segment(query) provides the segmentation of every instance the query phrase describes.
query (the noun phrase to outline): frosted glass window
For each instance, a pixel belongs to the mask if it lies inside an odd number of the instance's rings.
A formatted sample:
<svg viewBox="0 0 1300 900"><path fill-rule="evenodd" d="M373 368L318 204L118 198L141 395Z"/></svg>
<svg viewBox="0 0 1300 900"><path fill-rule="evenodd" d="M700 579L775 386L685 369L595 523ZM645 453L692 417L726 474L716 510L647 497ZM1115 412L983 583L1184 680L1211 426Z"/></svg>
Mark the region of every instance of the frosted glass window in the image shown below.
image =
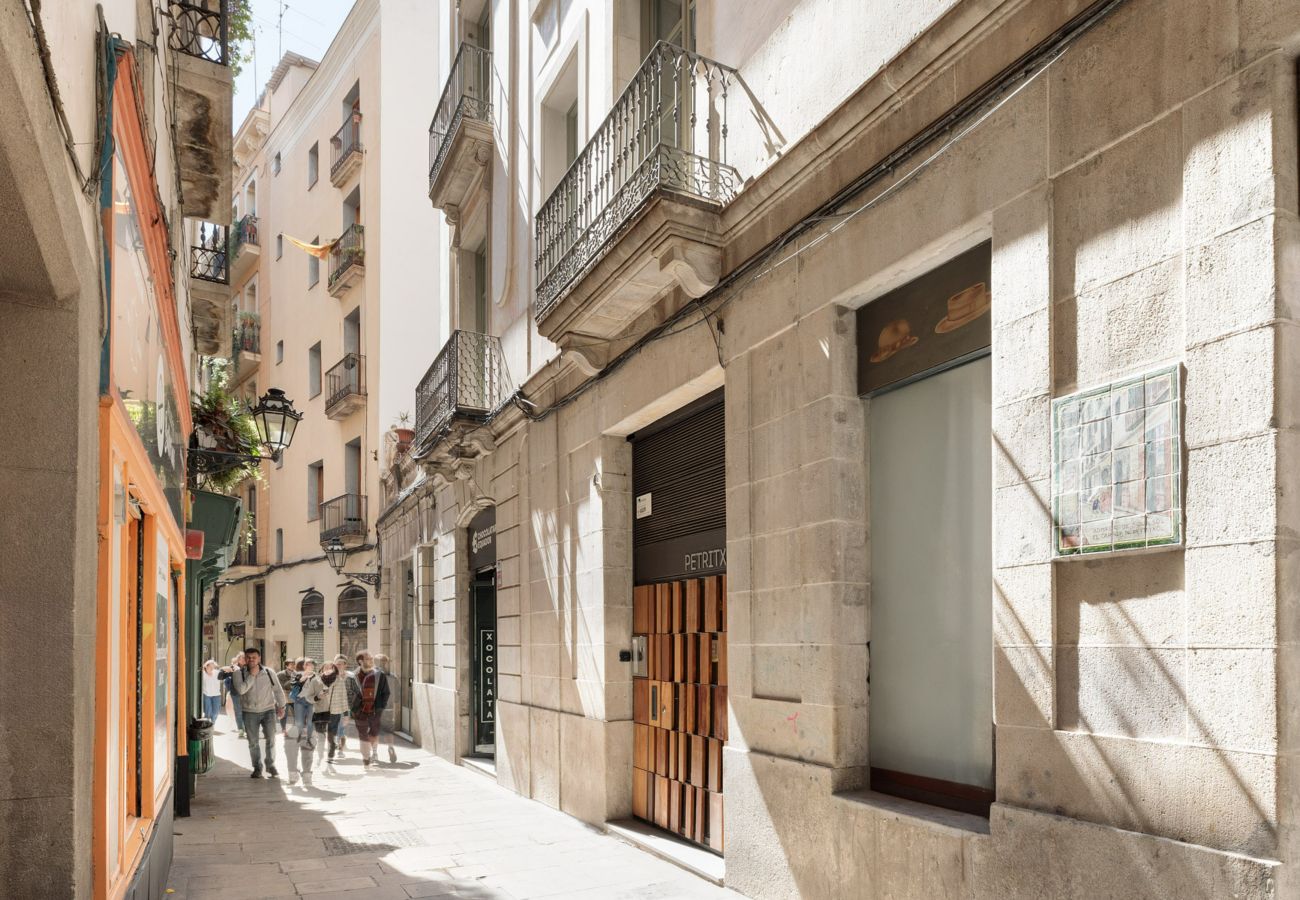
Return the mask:
<svg viewBox="0 0 1300 900"><path fill-rule="evenodd" d="M873 788L900 775L993 789L991 536L992 502L991 363L986 357L870 399L868 409L870 506L871 618L869 693L869 749Z"/></svg>

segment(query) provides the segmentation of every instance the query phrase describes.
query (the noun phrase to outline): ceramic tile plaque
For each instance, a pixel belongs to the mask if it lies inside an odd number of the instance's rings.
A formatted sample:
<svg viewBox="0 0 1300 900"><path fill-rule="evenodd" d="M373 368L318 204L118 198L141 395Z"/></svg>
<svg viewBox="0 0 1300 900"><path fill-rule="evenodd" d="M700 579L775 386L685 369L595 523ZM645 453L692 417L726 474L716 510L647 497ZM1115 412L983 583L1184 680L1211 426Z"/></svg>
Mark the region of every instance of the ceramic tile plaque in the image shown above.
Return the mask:
<svg viewBox="0 0 1300 900"><path fill-rule="evenodd" d="M1054 400L1052 412L1053 458L1052 498L1055 556L1067 557L1181 545L1182 539L1180 368L1176 365Z"/></svg>

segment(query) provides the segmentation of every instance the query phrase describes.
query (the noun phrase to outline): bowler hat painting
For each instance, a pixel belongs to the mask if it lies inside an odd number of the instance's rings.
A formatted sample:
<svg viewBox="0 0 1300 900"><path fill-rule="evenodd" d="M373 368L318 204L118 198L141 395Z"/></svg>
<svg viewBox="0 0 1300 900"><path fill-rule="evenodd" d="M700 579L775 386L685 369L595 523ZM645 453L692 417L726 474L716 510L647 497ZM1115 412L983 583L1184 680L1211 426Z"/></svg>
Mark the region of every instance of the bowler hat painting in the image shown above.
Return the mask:
<svg viewBox="0 0 1300 900"><path fill-rule="evenodd" d="M900 386L980 354L989 348L991 331L988 313L991 305L990 279L991 245L986 242L951 259L923 275L863 306L857 313L859 360L859 393L865 395Z"/></svg>

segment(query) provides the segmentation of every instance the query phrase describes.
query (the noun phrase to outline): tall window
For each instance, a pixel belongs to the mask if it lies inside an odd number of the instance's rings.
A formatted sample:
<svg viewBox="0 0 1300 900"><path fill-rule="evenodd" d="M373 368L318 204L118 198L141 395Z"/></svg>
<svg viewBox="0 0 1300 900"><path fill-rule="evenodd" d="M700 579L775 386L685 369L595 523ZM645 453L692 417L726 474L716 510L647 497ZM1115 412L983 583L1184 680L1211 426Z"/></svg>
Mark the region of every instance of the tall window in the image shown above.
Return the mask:
<svg viewBox="0 0 1300 900"><path fill-rule="evenodd" d="M307 167L308 185L309 190L318 181L319 168L319 150L318 143L314 143L308 151Z"/></svg>
<svg viewBox="0 0 1300 900"><path fill-rule="evenodd" d="M278 340L276 346L275 360L277 365L282 363L284 352L284 340Z"/></svg>
<svg viewBox="0 0 1300 900"><path fill-rule="evenodd" d="M322 372L321 349L321 344L318 342L309 348L308 372L309 388L309 397L313 398L321 393Z"/></svg>
<svg viewBox="0 0 1300 900"><path fill-rule="evenodd" d="M266 628L266 588L265 583L258 583L254 586L255 602L255 627L260 628Z"/></svg>
<svg viewBox="0 0 1300 900"><path fill-rule="evenodd" d="M320 259L313 255L308 255L308 288L315 286L320 281ZM312 238L311 243L314 245L319 245L320 241L318 234Z"/></svg>
<svg viewBox="0 0 1300 900"><path fill-rule="evenodd" d="M872 398L869 402L871 629L869 751L872 789L985 815L993 790L991 556L992 500L991 363L985 357Z"/></svg>
<svg viewBox="0 0 1300 900"><path fill-rule="evenodd" d="M281 152L276 152L273 157L272 162L272 174L277 175L280 173L282 164Z"/></svg>
<svg viewBox="0 0 1300 900"><path fill-rule="evenodd" d="M284 562L284 533L282 528L277 528L275 532L275 560L277 564Z"/></svg>
<svg viewBox="0 0 1300 900"><path fill-rule="evenodd" d="M320 505L323 501L324 489L323 461L318 461L308 466L307 496L308 510L308 521L313 521L318 519L320 515Z"/></svg>
<svg viewBox="0 0 1300 900"><path fill-rule="evenodd" d="M276 234L276 259L280 259L283 254L283 234Z"/></svg>

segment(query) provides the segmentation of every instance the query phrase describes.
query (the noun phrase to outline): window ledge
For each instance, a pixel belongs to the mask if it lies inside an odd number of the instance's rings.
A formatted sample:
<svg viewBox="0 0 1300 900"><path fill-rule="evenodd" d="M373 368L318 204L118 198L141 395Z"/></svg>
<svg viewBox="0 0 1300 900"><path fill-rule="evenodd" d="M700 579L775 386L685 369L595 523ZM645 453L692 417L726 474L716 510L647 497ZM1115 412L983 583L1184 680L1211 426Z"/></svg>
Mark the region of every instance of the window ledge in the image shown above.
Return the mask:
<svg viewBox="0 0 1300 900"><path fill-rule="evenodd" d="M835 799L842 802L868 807L877 814L906 820L950 836L988 835L990 831L989 820L972 814L949 810L910 800L866 790L857 790L833 794Z"/></svg>

